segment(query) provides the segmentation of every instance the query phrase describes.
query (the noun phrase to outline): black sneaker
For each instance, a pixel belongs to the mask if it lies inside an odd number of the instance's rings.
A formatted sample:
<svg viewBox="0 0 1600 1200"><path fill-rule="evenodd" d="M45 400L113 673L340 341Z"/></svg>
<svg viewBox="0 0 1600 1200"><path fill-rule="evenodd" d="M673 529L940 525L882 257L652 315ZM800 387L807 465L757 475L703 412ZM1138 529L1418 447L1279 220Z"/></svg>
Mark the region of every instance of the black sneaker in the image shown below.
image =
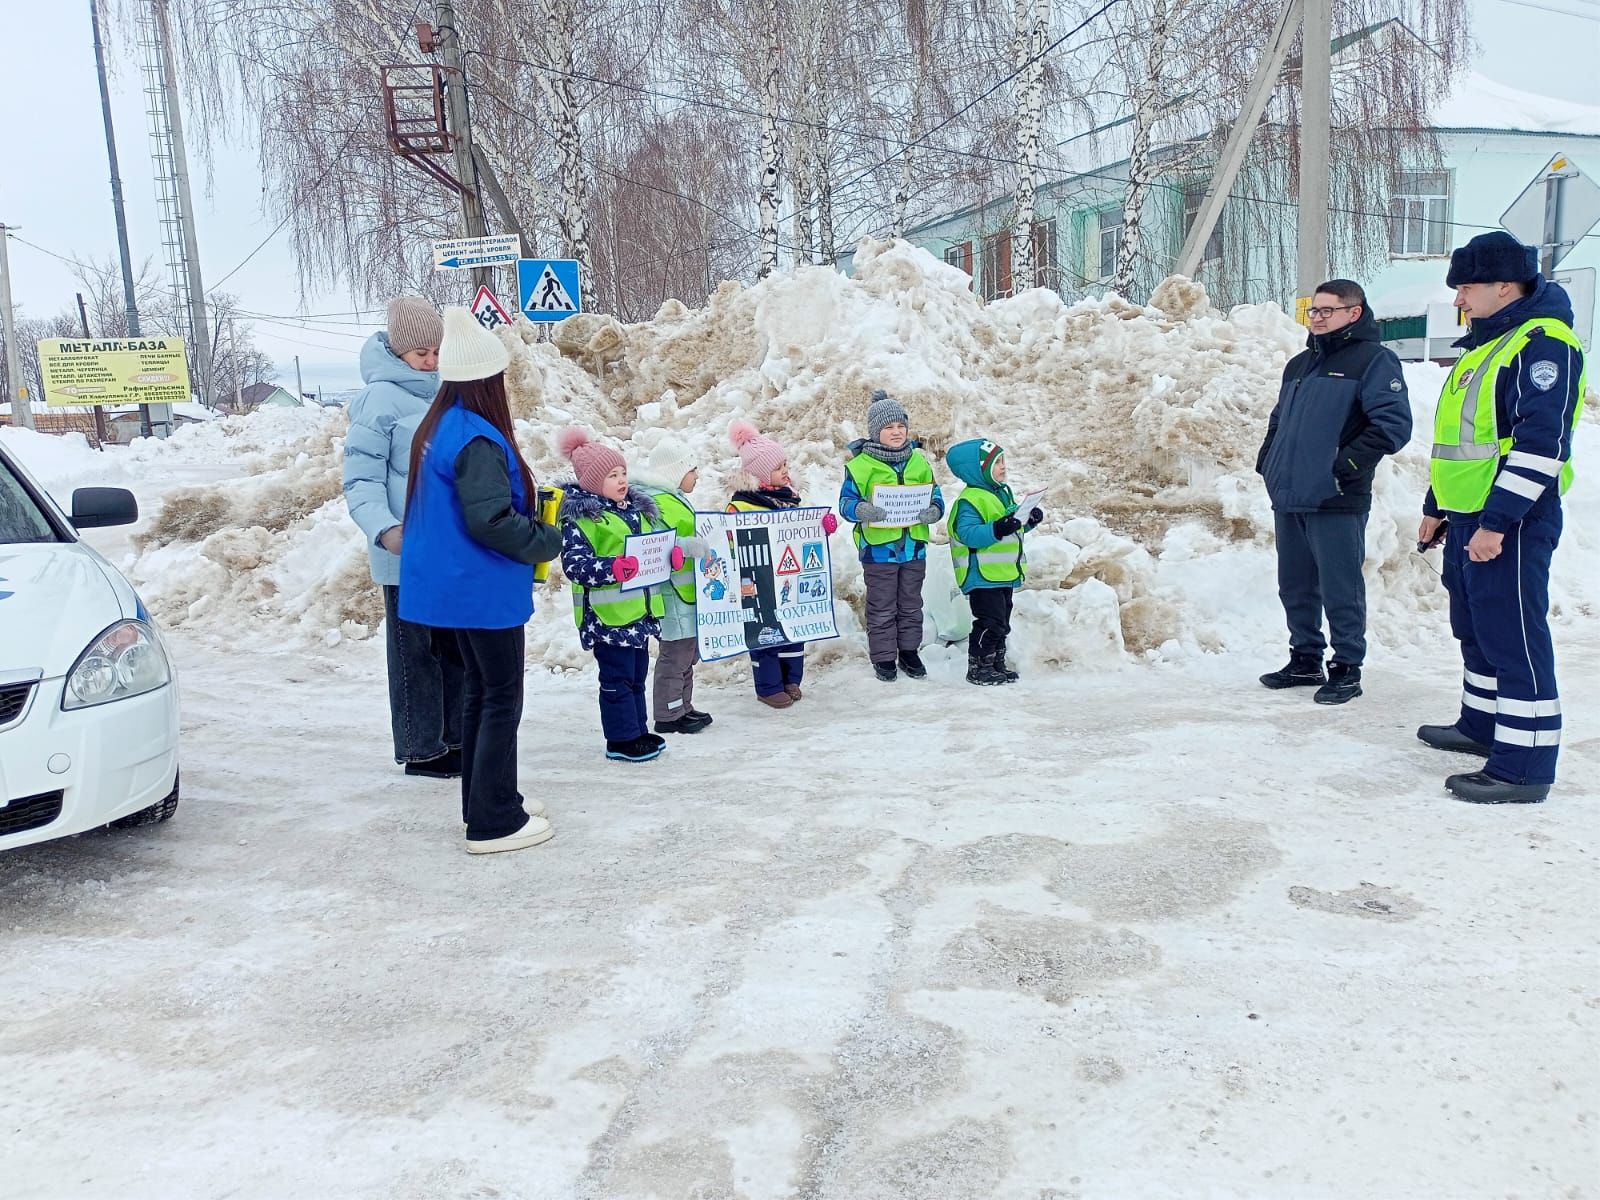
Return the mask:
<svg viewBox="0 0 1600 1200"><path fill-rule="evenodd" d="M714 722L710 714L691 709L681 720L693 726L686 732L697 732L704 729Z"/></svg>
<svg viewBox="0 0 1600 1200"><path fill-rule="evenodd" d="M1335 663L1328 668L1328 682L1318 688L1313 698L1316 703L1326 705L1343 704L1363 694L1361 684L1361 671L1360 666Z"/></svg>
<svg viewBox="0 0 1600 1200"><path fill-rule="evenodd" d="M437 779L453 779L460 778L462 774L462 757L460 749L454 749L432 759L407 762L403 770L407 776Z"/></svg>
<svg viewBox="0 0 1600 1200"><path fill-rule="evenodd" d="M1492 753L1492 747L1469 737L1463 733L1454 725L1423 725L1417 729L1417 737L1432 748L1454 752L1467 753L1487 757Z"/></svg>
<svg viewBox="0 0 1600 1200"><path fill-rule="evenodd" d="M690 734L697 733L704 728L703 724L695 722L691 716L686 715L675 720L655 722L654 727L657 734Z"/></svg>
<svg viewBox="0 0 1600 1200"><path fill-rule="evenodd" d="M895 661L877 662L872 664L876 676L880 681L889 682L895 681L897 677L897 669Z"/></svg>
<svg viewBox="0 0 1600 1200"><path fill-rule="evenodd" d="M898 656L898 666L908 677L916 679L926 678L927 672L926 668L916 651L899 651Z"/></svg>
<svg viewBox="0 0 1600 1200"><path fill-rule="evenodd" d="M660 756L664 743L664 739L646 740L645 736L625 741L606 741L606 755L608 759L633 762L649 761Z"/></svg>
<svg viewBox="0 0 1600 1200"><path fill-rule="evenodd" d="M991 663L984 661L970 661L966 679L970 683L982 686L994 686L1006 684L1007 680L1002 672L997 671Z"/></svg>
<svg viewBox="0 0 1600 1200"><path fill-rule="evenodd" d="M1319 686L1327 682L1320 656L1293 654L1289 663L1278 671L1268 673L1259 677L1260 683L1267 688L1276 690L1304 686Z"/></svg>
<svg viewBox="0 0 1600 1200"><path fill-rule="evenodd" d="M1520 804L1539 803L1545 800L1551 786L1547 784L1517 784L1498 779L1484 770L1472 773L1452 775L1445 780L1445 787L1460 800L1481 804Z"/></svg>
<svg viewBox="0 0 1600 1200"><path fill-rule="evenodd" d="M639 740L649 744L653 744L658 748L664 748L667 744L666 739L656 734L647 732L642 734Z"/></svg>

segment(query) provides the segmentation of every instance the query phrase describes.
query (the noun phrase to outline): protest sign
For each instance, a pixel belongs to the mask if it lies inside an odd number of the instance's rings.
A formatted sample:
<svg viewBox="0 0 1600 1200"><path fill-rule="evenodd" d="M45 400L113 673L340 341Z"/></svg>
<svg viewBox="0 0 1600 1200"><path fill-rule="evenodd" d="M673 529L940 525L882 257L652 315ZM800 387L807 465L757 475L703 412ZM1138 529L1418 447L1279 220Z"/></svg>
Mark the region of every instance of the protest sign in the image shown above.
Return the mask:
<svg viewBox="0 0 1600 1200"><path fill-rule="evenodd" d="M878 485L873 488L870 502L885 511L885 518L872 524L883 527L908 527L918 524L918 515L932 503L933 484L920 485Z"/></svg>
<svg viewBox="0 0 1600 1200"><path fill-rule="evenodd" d="M1025 494L1014 511L1014 515L1021 521L1026 522L1029 515L1039 504L1046 493L1046 489L1040 489Z"/></svg>
<svg viewBox="0 0 1600 1200"><path fill-rule="evenodd" d="M678 536L672 529L666 531L628 536L624 543L624 554L636 558L639 564L639 574L633 579L624 584L621 590L627 592L659 586L667 581L671 573L670 554Z"/></svg>
<svg viewBox="0 0 1600 1200"><path fill-rule="evenodd" d="M708 543L708 553L694 562L699 652L704 662L727 658L765 647L837 637L828 539L821 524L826 508L804 508L732 513L696 512L696 534Z"/></svg>

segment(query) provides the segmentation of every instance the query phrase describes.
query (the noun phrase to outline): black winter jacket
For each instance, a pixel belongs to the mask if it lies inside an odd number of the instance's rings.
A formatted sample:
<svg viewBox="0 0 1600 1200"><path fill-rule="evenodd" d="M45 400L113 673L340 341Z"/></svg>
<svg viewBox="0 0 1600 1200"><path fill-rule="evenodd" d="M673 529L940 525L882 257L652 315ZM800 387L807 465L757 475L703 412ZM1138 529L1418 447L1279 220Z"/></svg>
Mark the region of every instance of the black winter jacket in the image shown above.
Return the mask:
<svg viewBox="0 0 1600 1200"><path fill-rule="evenodd" d="M1365 308L1358 321L1331 334L1308 336L1308 348L1287 364L1267 433L1256 462L1256 471L1263 476L1274 510L1284 512L1347 511L1364 512L1370 509L1373 478L1378 461L1404 447L1412 433L1411 408L1399 362L1393 352L1383 347L1376 319Z"/></svg>

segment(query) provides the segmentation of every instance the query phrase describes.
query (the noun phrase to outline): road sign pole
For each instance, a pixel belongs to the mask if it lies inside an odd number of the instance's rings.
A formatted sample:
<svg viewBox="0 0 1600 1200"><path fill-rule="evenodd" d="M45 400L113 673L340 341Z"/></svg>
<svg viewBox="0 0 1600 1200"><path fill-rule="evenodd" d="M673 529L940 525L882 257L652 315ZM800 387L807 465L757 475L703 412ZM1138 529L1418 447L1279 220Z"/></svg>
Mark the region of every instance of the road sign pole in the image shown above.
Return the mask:
<svg viewBox="0 0 1600 1200"><path fill-rule="evenodd" d="M9 230L5 224L0 223L0 321L3 325L7 379L7 397L12 407L12 425L30 429L34 427L30 402L24 398L16 345L16 330L12 299L8 250Z"/></svg>
<svg viewBox="0 0 1600 1200"><path fill-rule="evenodd" d="M1541 273L1547 278L1552 277L1557 263L1561 257L1559 241L1562 193L1565 177L1559 174L1553 173L1545 179L1544 227L1540 255Z"/></svg>
<svg viewBox="0 0 1600 1200"><path fill-rule="evenodd" d="M438 32L439 51L444 63L446 102L457 178L461 187L461 199L466 237L484 237L488 232L484 216L474 160L466 82L454 9L450 0L437 0L435 22ZM475 286L492 285L492 270L486 267L473 268L472 276Z"/></svg>

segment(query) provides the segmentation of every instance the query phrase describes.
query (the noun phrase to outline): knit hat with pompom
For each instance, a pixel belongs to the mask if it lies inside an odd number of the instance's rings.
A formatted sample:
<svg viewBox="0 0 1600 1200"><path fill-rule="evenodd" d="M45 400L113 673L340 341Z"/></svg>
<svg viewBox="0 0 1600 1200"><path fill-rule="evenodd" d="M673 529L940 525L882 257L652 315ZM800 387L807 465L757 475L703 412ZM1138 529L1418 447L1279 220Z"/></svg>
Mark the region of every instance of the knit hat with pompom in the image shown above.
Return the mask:
<svg viewBox="0 0 1600 1200"><path fill-rule="evenodd" d="M572 463L579 486L590 493L599 495L607 477L615 468L627 466L621 453L593 440L588 430L575 426L570 426L561 430L557 438L557 447L560 453Z"/></svg>
<svg viewBox="0 0 1600 1200"><path fill-rule="evenodd" d="M730 440L739 453L743 469L760 483L764 485L770 482L772 474L787 462L787 452L779 443L761 434L753 424L744 420L735 420L730 424L729 431Z"/></svg>

